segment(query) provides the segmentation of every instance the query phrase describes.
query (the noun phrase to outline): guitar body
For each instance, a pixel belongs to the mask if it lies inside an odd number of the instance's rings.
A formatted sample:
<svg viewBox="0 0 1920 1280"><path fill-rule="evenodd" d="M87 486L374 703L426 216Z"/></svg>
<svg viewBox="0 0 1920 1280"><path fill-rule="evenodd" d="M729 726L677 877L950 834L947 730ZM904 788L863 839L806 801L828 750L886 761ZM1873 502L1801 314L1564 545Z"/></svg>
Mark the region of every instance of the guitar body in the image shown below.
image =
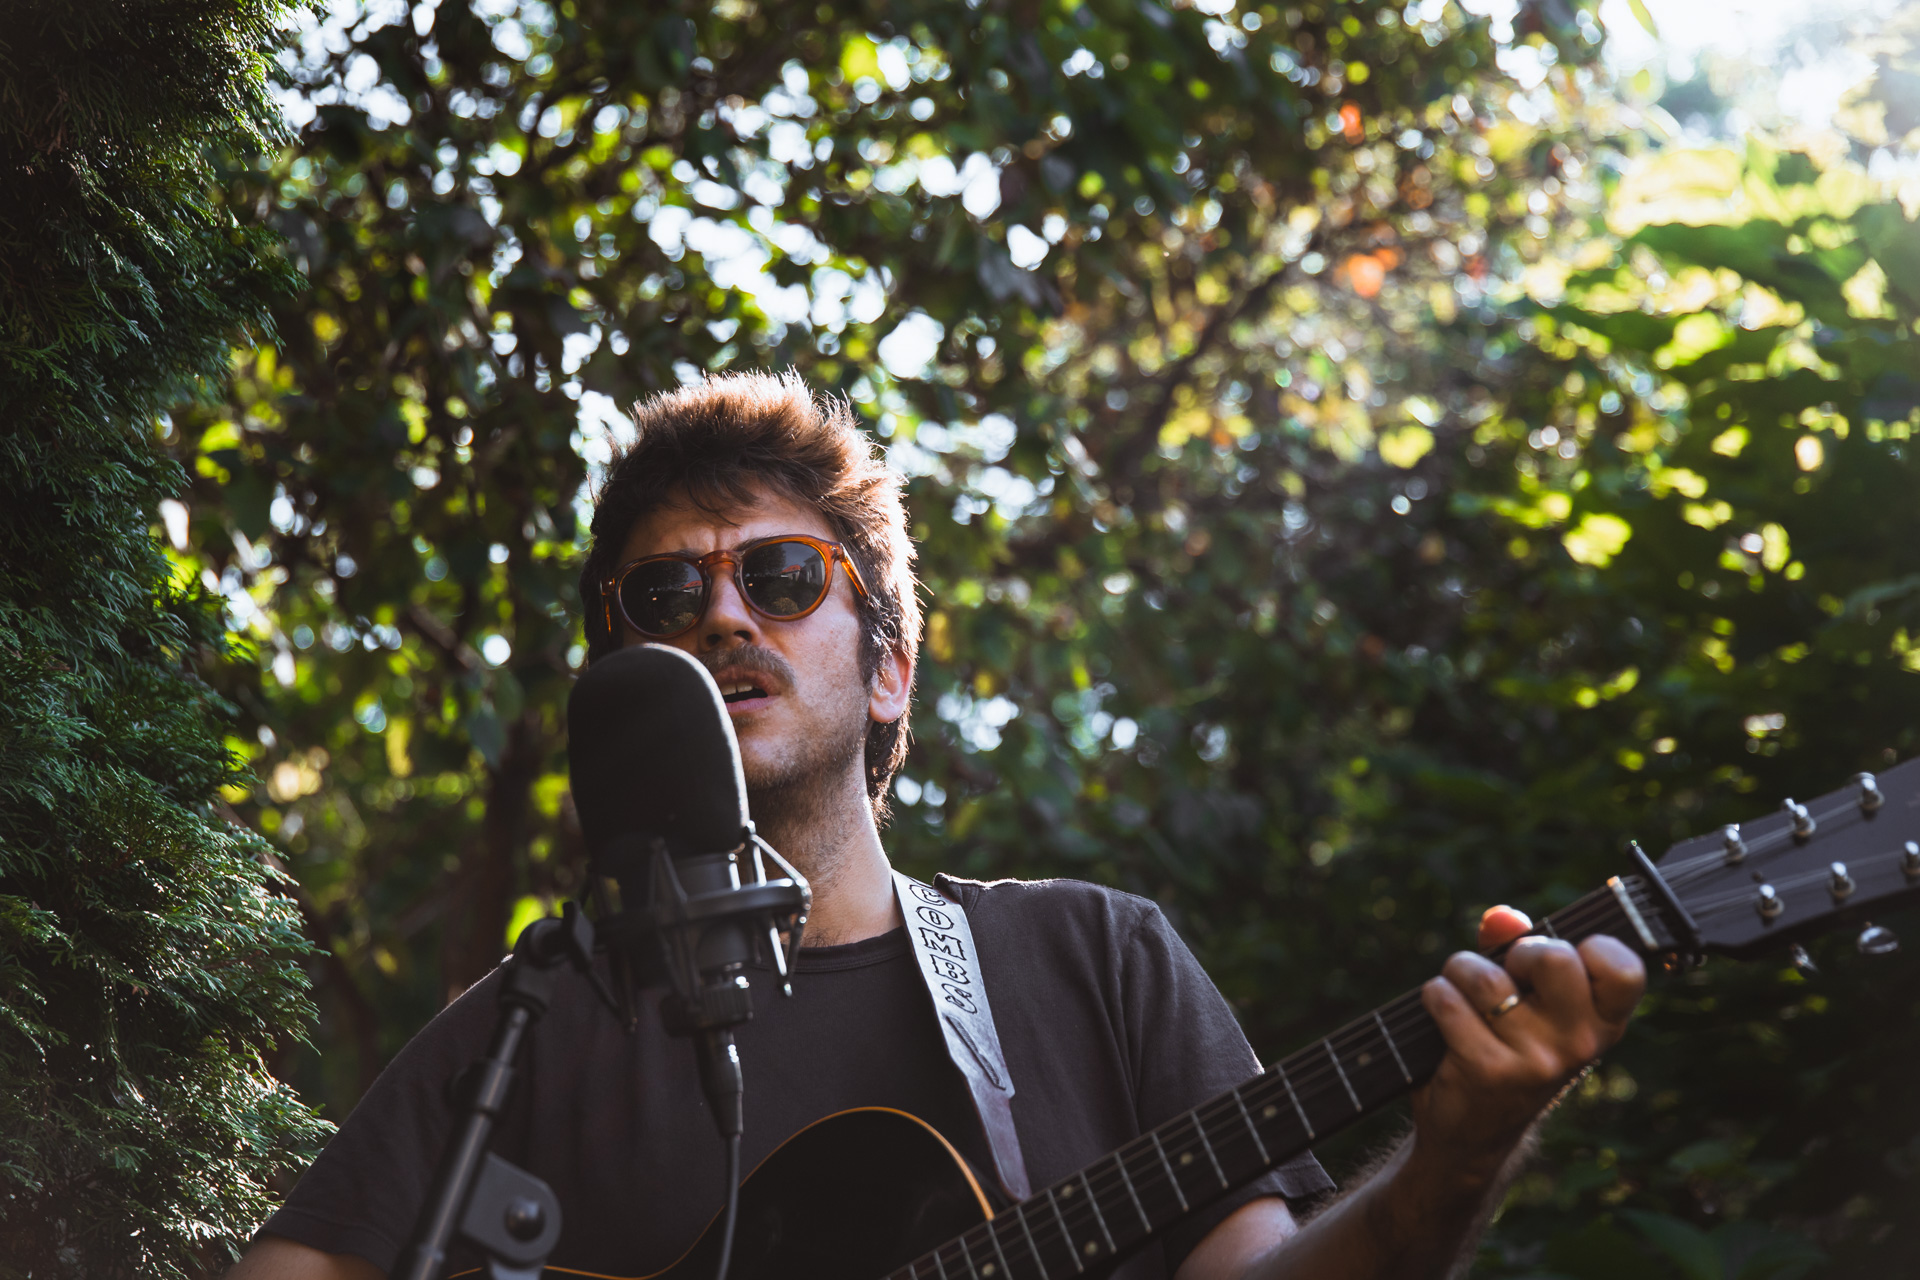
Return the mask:
<svg viewBox="0 0 1920 1280"><path fill-rule="evenodd" d="M864 1107L832 1115L795 1134L768 1156L742 1184L729 1280L876 1280L991 1216L990 1203L963 1159L935 1129L903 1111ZM694 1245L668 1269L644 1280L712 1280L718 1260L723 1222L717 1215Z"/></svg>

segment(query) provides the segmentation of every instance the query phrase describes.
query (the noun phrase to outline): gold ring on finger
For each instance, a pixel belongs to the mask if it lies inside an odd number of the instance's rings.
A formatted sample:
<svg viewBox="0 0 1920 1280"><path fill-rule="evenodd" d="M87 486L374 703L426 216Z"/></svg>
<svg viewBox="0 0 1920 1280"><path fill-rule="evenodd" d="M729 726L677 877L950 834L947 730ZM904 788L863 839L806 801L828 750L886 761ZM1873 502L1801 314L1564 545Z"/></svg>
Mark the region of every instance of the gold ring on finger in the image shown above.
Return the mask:
<svg viewBox="0 0 1920 1280"><path fill-rule="evenodd" d="M1508 995L1488 1012L1487 1016L1489 1020L1498 1018L1508 1013L1521 1003L1522 995L1516 991Z"/></svg>

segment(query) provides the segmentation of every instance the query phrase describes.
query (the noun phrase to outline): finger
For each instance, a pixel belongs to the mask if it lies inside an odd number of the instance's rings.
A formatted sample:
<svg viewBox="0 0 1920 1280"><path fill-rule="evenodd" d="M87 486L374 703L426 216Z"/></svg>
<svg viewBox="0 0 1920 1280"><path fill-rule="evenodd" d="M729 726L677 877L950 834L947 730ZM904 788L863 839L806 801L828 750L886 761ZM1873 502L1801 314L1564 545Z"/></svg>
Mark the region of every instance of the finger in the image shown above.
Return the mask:
<svg viewBox="0 0 1920 1280"><path fill-rule="evenodd" d="M1647 976L1643 959L1624 943L1608 935L1596 935L1580 944L1579 953L1588 974L1594 1009L1601 1018L1612 1024L1622 1024L1630 1017L1645 992Z"/></svg>
<svg viewBox="0 0 1920 1280"><path fill-rule="evenodd" d="M1450 956L1441 973L1484 1018L1519 988L1501 965L1475 953L1462 951Z"/></svg>
<svg viewBox="0 0 1920 1280"><path fill-rule="evenodd" d="M1532 927L1532 922L1526 914L1510 906L1500 905L1489 908L1483 913L1478 930L1478 944L1481 950L1494 950L1526 934Z"/></svg>
<svg viewBox="0 0 1920 1280"><path fill-rule="evenodd" d="M1504 957L1505 969L1518 988L1534 993L1529 1004L1553 1023L1564 1026L1592 1018L1594 1014L1593 997L1589 976L1580 954L1572 945L1560 940L1535 936L1519 939Z"/></svg>
<svg viewBox="0 0 1920 1280"><path fill-rule="evenodd" d="M1422 989L1422 1003L1438 1025L1450 1052L1468 1061L1482 1063L1496 1061L1500 1055L1510 1052L1494 1032L1477 1001L1443 974L1428 981Z"/></svg>

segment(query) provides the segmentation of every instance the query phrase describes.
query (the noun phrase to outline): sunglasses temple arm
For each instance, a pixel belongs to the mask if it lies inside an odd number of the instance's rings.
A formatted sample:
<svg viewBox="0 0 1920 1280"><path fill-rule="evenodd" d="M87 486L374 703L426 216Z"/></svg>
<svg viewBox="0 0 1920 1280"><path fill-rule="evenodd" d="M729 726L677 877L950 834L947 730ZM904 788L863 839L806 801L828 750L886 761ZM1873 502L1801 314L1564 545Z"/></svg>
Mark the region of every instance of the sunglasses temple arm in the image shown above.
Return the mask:
<svg viewBox="0 0 1920 1280"><path fill-rule="evenodd" d="M849 578L850 582L861 596L865 597L870 594L867 586L864 582L851 554L843 547L835 547L836 552Z"/></svg>

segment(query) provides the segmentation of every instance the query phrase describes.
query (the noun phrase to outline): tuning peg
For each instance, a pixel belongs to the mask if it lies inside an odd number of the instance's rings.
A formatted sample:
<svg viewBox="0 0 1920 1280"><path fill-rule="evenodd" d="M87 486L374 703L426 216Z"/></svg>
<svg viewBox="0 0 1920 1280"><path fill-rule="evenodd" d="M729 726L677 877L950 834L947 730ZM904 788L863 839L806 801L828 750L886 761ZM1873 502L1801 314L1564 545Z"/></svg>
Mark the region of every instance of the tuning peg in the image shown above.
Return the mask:
<svg viewBox="0 0 1920 1280"><path fill-rule="evenodd" d="M1879 790L1875 777L1872 773L1863 771L1855 775L1855 781L1860 788L1859 805L1863 816L1871 816L1880 809L1884 801L1884 794Z"/></svg>
<svg viewBox="0 0 1920 1280"><path fill-rule="evenodd" d="M1909 840L1904 843L1901 862L1903 873L1910 878L1920 878L1920 842Z"/></svg>
<svg viewBox="0 0 1920 1280"><path fill-rule="evenodd" d="M1796 943L1789 948L1789 958L1796 970L1809 977L1818 975L1819 971L1818 967L1801 944Z"/></svg>
<svg viewBox="0 0 1920 1280"><path fill-rule="evenodd" d="M1783 910L1784 904L1778 893L1771 884L1761 884L1757 891L1756 908L1763 920L1770 921L1779 916Z"/></svg>
<svg viewBox="0 0 1920 1280"><path fill-rule="evenodd" d="M1782 810L1792 817L1793 834L1796 841L1805 842L1815 833L1816 823L1806 806L1790 798L1783 803Z"/></svg>
<svg viewBox="0 0 1920 1280"><path fill-rule="evenodd" d="M1885 927L1868 923L1859 936L1855 945L1861 954L1872 956L1882 956L1894 954L1899 950L1900 943L1893 931Z"/></svg>
<svg viewBox="0 0 1920 1280"><path fill-rule="evenodd" d="M1829 892L1837 903L1852 894L1856 886L1848 871L1846 864L1837 861L1830 864Z"/></svg>
<svg viewBox="0 0 1920 1280"><path fill-rule="evenodd" d="M1725 865L1734 865L1743 861L1747 852L1747 847L1742 837L1739 824L1728 824L1723 827L1722 835Z"/></svg>

